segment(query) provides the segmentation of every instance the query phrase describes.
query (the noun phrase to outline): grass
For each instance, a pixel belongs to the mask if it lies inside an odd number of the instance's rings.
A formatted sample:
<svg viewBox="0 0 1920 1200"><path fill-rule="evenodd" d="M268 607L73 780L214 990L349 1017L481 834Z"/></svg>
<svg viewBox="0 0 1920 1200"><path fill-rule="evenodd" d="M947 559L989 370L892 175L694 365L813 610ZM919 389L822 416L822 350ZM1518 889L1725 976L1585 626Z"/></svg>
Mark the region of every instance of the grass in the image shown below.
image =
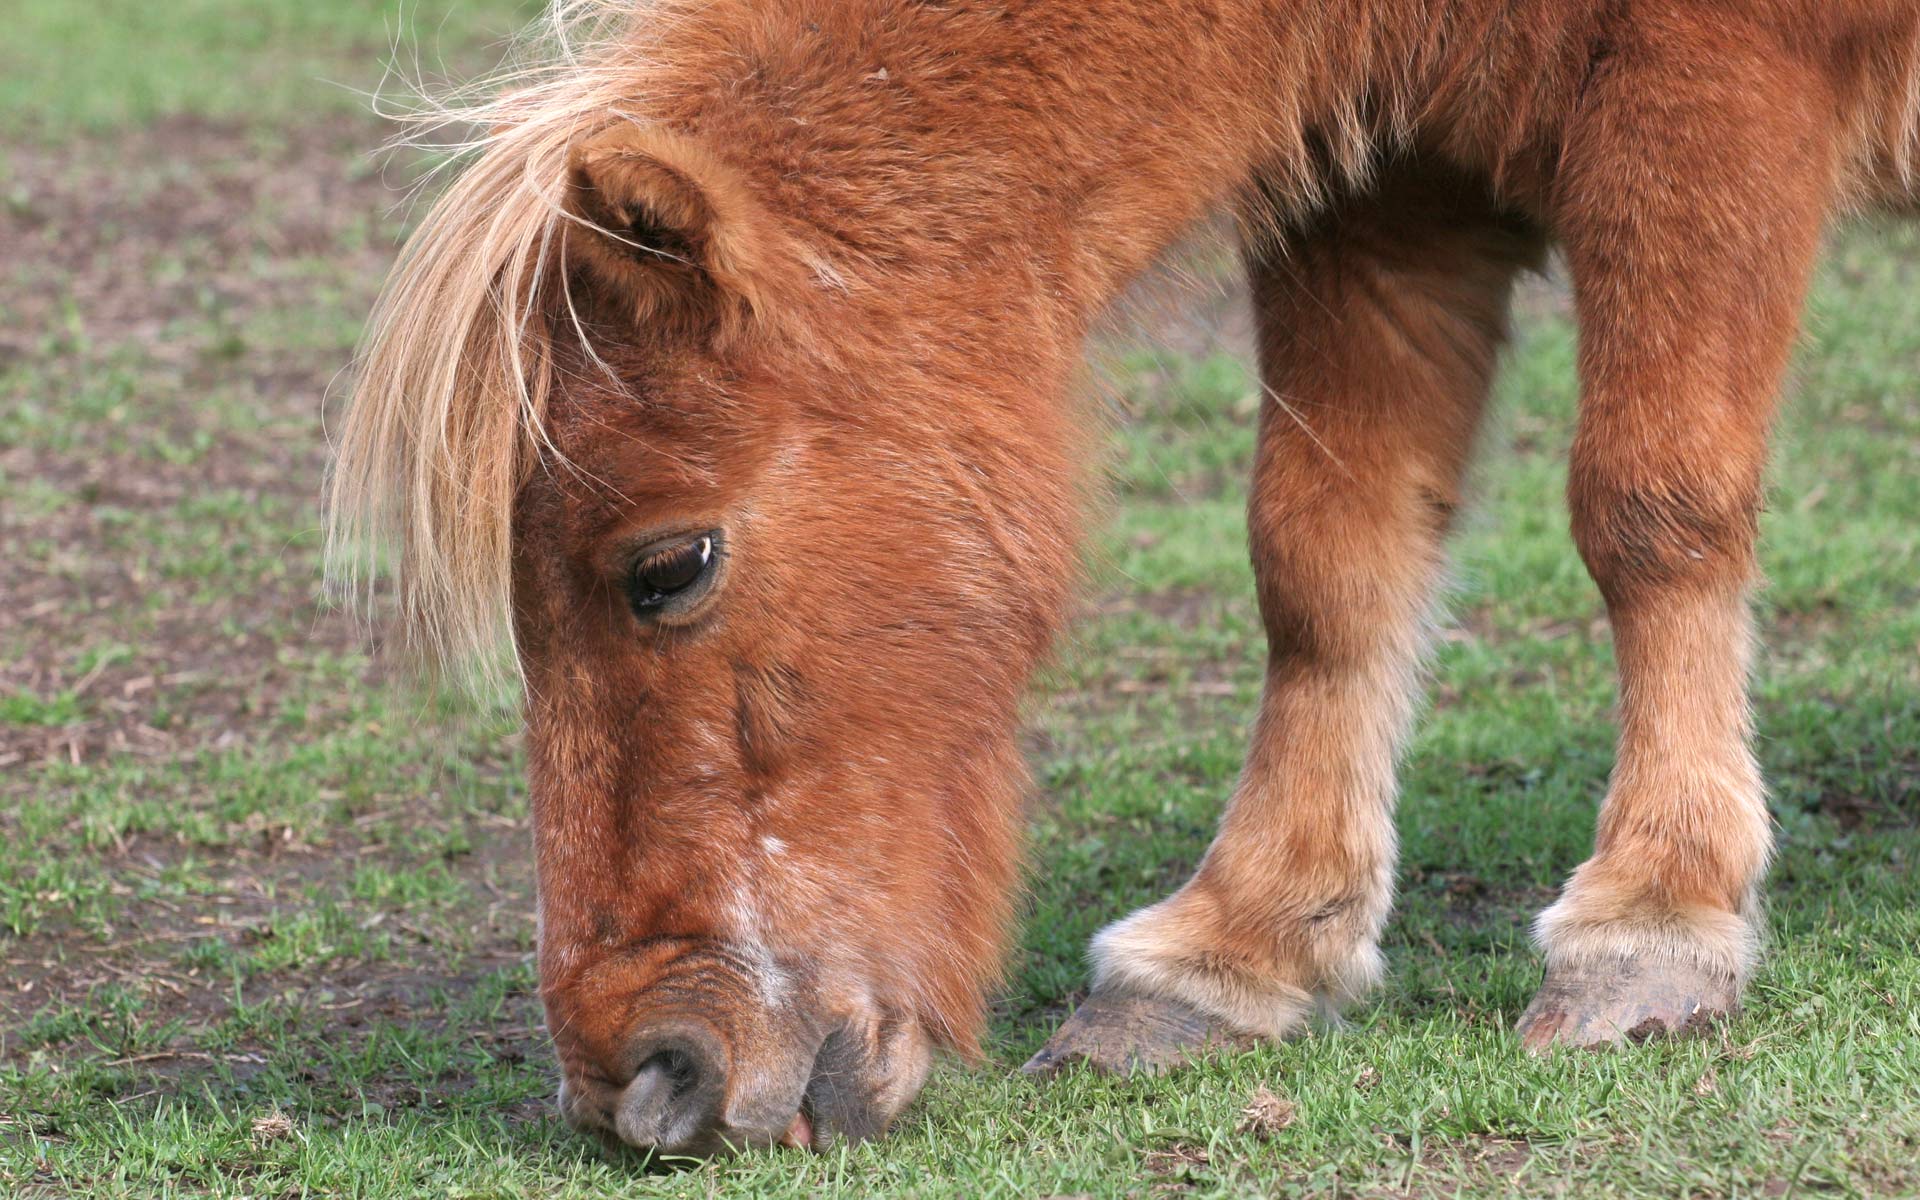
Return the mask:
<svg viewBox="0 0 1920 1200"><path fill-rule="evenodd" d="M9 37L0 48L0 129L51 135L118 130L166 118L282 120L309 117L317 110L352 111L380 79L366 69L398 46L404 53L398 65L435 74L443 64L440 30L451 23L459 29L450 46L457 55L479 36L502 39L516 30L527 6L500 0L329 0L325 3L245 4L232 0L173 0L165 5L136 0L97 0L83 5L60 0L15 0L8 12Z"/></svg>
<svg viewBox="0 0 1920 1200"><path fill-rule="evenodd" d="M1920 236L1895 228L1846 233L1823 271L1781 436L1764 541L1766 646L1755 703L1782 846L1769 890L1772 951L1743 1015L1713 1039L1603 1056L1521 1057L1507 1029L1538 978L1524 923L1586 852L1610 757L1611 656L1598 598L1570 548L1561 493L1574 407L1573 330L1552 287L1530 288L1480 470L1430 709L1406 765L1400 908L1387 938L1392 980L1344 1025L1163 1079L1027 1081L1014 1072L1085 982L1081 951L1092 929L1175 885L1199 855L1239 764L1262 655L1240 517L1254 403L1233 321L1206 304L1160 348L1115 346L1114 502L1091 558L1091 609L1033 705L1037 803L1031 897L984 1068L947 1064L888 1139L815 1157L774 1153L656 1173L603 1153L551 1115L552 1072L533 995L530 863L516 726L509 712L465 716L387 688L357 632L314 598L321 405L398 230L390 193L356 157L381 131L317 76L373 82L395 10L372 0L266 7L230 0L89 8L26 0L0 49L3 229L28 248L0 270L0 791L0 1194L34 1196L1166 1195L1902 1195L1920 1190L1920 882L1914 877L1920 772ZM409 5L458 62L481 62L513 4ZM1261 1089L1292 1105L1290 1123L1245 1120Z"/></svg>

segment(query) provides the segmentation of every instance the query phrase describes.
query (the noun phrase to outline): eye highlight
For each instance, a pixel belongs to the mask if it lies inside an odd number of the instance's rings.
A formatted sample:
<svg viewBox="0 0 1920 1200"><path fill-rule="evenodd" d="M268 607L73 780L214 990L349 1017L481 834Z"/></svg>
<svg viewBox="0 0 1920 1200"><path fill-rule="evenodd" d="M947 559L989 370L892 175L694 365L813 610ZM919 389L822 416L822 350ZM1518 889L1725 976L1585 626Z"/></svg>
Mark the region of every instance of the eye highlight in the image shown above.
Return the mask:
<svg viewBox="0 0 1920 1200"><path fill-rule="evenodd" d="M720 557L718 531L711 531L649 548L635 561L628 579L629 598L634 611L640 616L652 616L683 607L704 590Z"/></svg>

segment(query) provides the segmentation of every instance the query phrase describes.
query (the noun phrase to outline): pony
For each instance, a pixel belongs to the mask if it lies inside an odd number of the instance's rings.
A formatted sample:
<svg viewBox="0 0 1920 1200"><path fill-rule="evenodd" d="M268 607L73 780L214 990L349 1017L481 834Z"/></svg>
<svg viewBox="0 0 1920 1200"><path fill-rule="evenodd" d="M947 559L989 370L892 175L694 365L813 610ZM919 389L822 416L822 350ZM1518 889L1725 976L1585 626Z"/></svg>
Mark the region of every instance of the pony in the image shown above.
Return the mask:
<svg viewBox="0 0 1920 1200"><path fill-rule="evenodd" d="M1206 855L1185 885L1094 938L1090 995L1027 1068L1164 1069L1216 1045L1286 1037L1377 981L1395 871L1395 757L1410 724L1436 580L1504 336L1513 281L1558 247L1575 289L1582 398L1569 475L1573 538L1608 608L1619 670L1618 748L1592 851L1534 927L1545 978L1517 1028L1526 1047L1596 1047L1693 1030L1734 1009L1757 956L1771 828L1747 710L1755 533L1771 412L1824 228L1854 211L1913 209L1920 133L1920 0L558 0L537 54L463 104L416 115L483 129L403 249L370 322L328 487L333 571L356 594L391 562L401 639L425 665L523 694L538 887L538 971L568 1119L630 1144L687 1154L878 1135L916 1094L939 1050L975 1059L1018 885L1025 772L1016 743L1020 700L1072 597L1090 424L1076 407L1084 337L1119 294L1198 222L1233 213L1266 387L1248 521L1269 659L1245 767Z"/></svg>

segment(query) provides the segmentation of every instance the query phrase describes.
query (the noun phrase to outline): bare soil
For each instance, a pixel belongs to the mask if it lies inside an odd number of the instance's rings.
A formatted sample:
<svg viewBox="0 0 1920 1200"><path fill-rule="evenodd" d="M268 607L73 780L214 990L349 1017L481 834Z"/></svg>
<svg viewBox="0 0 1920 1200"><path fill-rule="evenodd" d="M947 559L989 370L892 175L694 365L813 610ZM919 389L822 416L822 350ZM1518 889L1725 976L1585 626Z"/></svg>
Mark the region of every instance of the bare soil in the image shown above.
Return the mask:
<svg viewBox="0 0 1920 1200"><path fill-rule="evenodd" d="M103 373L127 376L126 415L106 421L128 435L61 446L0 424L0 477L33 481L50 500L0 515L0 696L60 697L67 708L44 723L0 721L0 835L19 814L7 800L47 784L41 766L176 765L198 754L264 747L289 738L282 705L298 701L305 729L341 722L352 698L315 693L314 660L347 661L346 682L381 686L379 658L363 659L368 633L319 594L317 516L325 454L321 412L345 365L341 337L324 328L366 308L388 261L398 194L364 156L368 126L359 118L289 128L280 139L200 120L171 120L127 140L10 148L18 188L0 209L0 263L13 272L0 325L0 400L10 409L50 379L76 393ZM260 1057L245 1036L216 1054L192 1049L235 1011L236 981L193 964L192 946L212 938L244 952L274 939L306 895L344 895L354 870L369 861L416 865L385 839L396 814L374 811L342 827L312 830L256 814L211 846L148 833L121 837L106 853L118 913L104 929L57 920L23 938L0 937L0 1055L23 1056L44 1038L23 1036L37 1016L80 1006L109 986L139 997L138 1023L174 1033L161 1044L106 1063L168 1077L223 1063L242 1072ZM532 893L525 821L512 813L454 816L463 850L445 860L480 906L457 913L461 938L423 918L373 913L392 942L383 957L280 967L241 990L248 1001L263 991L350 1037L368 1024L443 1020L441 997L528 962ZM280 544L227 546L239 575L181 576L128 539L190 534L194 502L212 496L262 522L235 521L239 535L282 539ZM514 1054L539 1052L538 1006L521 994L510 1017L473 1032ZM188 863L206 888L188 904L166 899L153 884ZM322 332L257 349L256 330L300 329L308 314ZM513 769L510 740L477 766L495 774ZM156 443L188 448L177 459L152 452Z"/></svg>

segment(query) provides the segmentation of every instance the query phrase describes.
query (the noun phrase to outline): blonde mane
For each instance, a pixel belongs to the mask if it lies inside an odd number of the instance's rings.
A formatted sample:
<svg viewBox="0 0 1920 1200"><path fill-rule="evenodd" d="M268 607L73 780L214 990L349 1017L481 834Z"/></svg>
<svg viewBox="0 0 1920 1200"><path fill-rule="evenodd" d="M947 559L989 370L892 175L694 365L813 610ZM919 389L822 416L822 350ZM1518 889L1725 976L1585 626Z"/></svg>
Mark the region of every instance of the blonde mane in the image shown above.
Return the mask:
<svg viewBox="0 0 1920 1200"><path fill-rule="evenodd" d="M652 31L673 20L672 4L637 5L631 0L555 0L498 72L448 97L434 98L426 87L411 86L412 103L380 111L405 126L393 146L444 155L420 186L456 172L407 241L379 297L356 355L350 406L336 441L326 494L327 576L332 594L363 613L372 611L376 576L390 566L397 579L398 641L412 664L483 691L517 681L511 622L511 525L514 496L535 460L553 373L541 297L557 235L570 216L562 207L568 150L582 134L605 125L633 102Z"/></svg>

